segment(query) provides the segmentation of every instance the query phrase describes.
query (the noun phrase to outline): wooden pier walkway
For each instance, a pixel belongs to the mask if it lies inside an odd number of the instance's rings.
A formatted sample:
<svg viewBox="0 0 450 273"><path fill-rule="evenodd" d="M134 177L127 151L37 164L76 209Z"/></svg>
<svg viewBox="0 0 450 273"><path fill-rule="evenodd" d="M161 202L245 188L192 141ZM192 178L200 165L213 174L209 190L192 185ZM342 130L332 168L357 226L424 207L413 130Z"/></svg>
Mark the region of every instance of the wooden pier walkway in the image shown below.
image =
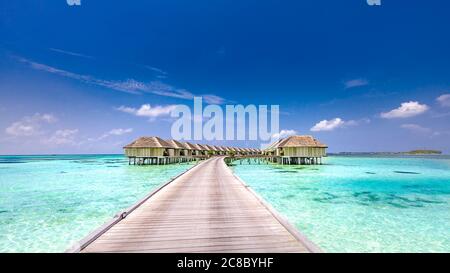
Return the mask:
<svg viewBox="0 0 450 273"><path fill-rule="evenodd" d="M317 252L321 250L310 242L234 175L225 163L223 157L215 157L200 163L162 188L132 211L128 216L93 234L80 245L74 251L89 252L253 252Z"/></svg>

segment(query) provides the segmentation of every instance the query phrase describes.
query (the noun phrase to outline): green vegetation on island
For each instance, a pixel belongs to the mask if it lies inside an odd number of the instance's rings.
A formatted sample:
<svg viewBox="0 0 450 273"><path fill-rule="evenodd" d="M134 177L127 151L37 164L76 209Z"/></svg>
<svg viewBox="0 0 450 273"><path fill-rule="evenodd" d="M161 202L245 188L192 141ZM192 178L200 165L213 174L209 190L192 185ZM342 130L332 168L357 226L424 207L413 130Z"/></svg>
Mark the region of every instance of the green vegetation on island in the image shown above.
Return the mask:
<svg viewBox="0 0 450 273"><path fill-rule="evenodd" d="M441 155L443 151L436 150L432 150L420 149L418 150L413 150L405 152L346 152L332 153L328 153L328 155L382 155L432 155Z"/></svg>
<svg viewBox="0 0 450 273"><path fill-rule="evenodd" d="M430 154L428 155L442 154L442 152L438 150L411 150L413 151L406 152L403 154L414 155L426 155Z"/></svg>

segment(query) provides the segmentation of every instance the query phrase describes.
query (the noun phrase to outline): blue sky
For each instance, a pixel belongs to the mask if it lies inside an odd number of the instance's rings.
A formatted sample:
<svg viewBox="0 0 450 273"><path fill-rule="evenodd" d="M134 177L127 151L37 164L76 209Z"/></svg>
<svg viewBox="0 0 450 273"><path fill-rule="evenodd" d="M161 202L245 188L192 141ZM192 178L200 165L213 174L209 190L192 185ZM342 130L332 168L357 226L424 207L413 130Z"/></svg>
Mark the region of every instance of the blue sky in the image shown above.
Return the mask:
<svg viewBox="0 0 450 273"><path fill-rule="evenodd" d="M450 152L450 21L448 1L382 1L381 7L368 6L365 0L339 1L136 1L105 1L81 0L81 6L68 6L65 1L0 1L0 154L71 153L120 153L122 146L141 135L156 135L169 138L172 121L167 114L172 104L191 104L193 95L201 95L210 103L279 104L281 109L280 126L286 133L311 134L329 145L331 151L399 151L422 148L432 148ZM258 147L260 142L213 142L217 144Z"/></svg>

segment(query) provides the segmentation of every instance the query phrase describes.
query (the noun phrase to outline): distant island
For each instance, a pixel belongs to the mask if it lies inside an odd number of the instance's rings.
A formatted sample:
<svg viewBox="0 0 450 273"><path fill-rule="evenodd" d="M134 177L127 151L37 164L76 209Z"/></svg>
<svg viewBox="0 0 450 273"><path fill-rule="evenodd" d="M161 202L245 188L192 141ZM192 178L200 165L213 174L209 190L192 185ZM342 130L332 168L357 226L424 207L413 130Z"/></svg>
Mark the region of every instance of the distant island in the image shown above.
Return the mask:
<svg viewBox="0 0 450 273"><path fill-rule="evenodd" d="M436 150L411 150L413 151L405 152L402 154L417 155L433 155L442 154L442 151Z"/></svg>
<svg viewBox="0 0 450 273"><path fill-rule="evenodd" d="M404 152L345 152L333 153L329 153L329 155L441 155L443 151L435 150L430 150L422 149L420 150L415 150Z"/></svg>

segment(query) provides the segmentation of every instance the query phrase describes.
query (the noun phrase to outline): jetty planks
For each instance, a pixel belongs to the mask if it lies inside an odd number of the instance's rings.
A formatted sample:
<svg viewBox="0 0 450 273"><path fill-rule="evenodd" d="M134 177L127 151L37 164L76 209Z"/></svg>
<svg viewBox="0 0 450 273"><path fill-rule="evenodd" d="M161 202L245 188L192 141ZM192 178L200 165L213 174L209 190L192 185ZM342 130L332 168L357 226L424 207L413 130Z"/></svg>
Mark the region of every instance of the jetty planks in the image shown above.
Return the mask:
<svg viewBox="0 0 450 273"><path fill-rule="evenodd" d="M80 252L253 252L312 252L320 250L302 236L291 226L283 220L240 180L235 176L225 163L223 157L213 157L183 174L157 192L127 216L102 233L99 237L83 248Z"/></svg>

